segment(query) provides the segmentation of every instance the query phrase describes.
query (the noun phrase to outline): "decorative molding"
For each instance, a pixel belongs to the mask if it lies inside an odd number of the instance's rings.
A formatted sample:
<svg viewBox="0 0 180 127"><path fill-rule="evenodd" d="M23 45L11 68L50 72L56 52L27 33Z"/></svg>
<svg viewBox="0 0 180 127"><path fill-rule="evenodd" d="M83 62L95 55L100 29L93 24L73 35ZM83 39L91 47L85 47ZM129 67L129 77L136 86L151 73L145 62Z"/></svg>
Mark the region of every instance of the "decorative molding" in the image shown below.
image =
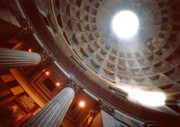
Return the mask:
<svg viewBox="0 0 180 127"><path fill-rule="evenodd" d="M28 20L21 17L17 17L17 19L20 24L22 28L23 33L28 34L33 34L34 33L34 29L33 31L31 24Z"/></svg>
<svg viewBox="0 0 180 127"><path fill-rule="evenodd" d="M109 103L102 99L99 99L100 103L100 108L109 114L113 116L114 115L115 107Z"/></svg>
<svg viewBox="0 0 180 127"><path fill-rule="evenodd" d="M170 127L167 125L165 125L162 123L157 122L153 121L149 121L147 122L142 126L145 127Z"/></svg>
<svg viewBox="0 0 180 127"><path fill-rule="evenodd" d="M77 95L82 89L75 80L72 80L70 79L67 84L67 86L72 88L75 92Z"/></svg>
<svg viewBox="0 0 180 127"><path fill-rule="evenodd" d="M49 51L44 48L43 48L41 52L40 51L41 59L42 59L40 64L43 66L45 66L53 62L54 61L54 57L53 56Z"/></svg>

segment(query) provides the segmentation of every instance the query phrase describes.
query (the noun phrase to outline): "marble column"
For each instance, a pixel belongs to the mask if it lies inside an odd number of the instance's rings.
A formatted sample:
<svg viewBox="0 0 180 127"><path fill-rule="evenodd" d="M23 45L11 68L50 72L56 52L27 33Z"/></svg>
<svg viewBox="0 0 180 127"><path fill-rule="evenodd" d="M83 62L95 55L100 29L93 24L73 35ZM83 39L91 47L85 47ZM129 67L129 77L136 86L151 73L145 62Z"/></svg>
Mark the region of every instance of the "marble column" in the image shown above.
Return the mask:
<svg viewBox="0 0 180 127"><path fill-rule="evenodd" d="M44 106L38 113L23 124L22 127L60 127L60 125L65 116L68 109L75 95L75 94L74 90L70 87L66 87Z"/></svg>
<svg viewBox="0 0 180 127"><path fill-rule="evenodd" d="M32 52L23 51L17 50L8 49L4 48L0 48L0 68L9 68L23 66L32 65L36 65L40 63L42 59L40 54Z"/></svg>

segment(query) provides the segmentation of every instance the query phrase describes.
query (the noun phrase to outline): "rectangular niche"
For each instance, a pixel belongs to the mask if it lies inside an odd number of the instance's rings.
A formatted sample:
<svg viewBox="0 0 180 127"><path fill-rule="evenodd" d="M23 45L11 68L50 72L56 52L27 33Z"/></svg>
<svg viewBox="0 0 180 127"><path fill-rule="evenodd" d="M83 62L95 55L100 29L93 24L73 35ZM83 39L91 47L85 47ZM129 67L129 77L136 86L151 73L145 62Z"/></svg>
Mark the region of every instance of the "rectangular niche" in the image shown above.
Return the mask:
<svg viewBox="0 0 180 127"><path fill-rule="evenodd" d="M49 91L53 92L54 91L56 87L54 83L50 78L46 78L43 82L43 83Z"/></svg>

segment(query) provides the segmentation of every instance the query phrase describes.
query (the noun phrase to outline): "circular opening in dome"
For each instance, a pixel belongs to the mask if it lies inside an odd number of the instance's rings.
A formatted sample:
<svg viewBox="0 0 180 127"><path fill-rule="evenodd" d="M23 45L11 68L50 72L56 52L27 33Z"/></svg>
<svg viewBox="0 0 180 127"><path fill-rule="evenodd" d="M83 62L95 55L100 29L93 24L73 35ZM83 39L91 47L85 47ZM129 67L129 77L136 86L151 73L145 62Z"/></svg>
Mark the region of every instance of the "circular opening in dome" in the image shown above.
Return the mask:
<svg viewBox="0 0 180 127"><path fill-rule="evenodd" d="M122 11L121 11L117 13L114 17L112 21L112 28L116 35L121 38L127 39L132 37L137 33L139 26L139 20L137 16L134 12L126 10Z"/></svg>

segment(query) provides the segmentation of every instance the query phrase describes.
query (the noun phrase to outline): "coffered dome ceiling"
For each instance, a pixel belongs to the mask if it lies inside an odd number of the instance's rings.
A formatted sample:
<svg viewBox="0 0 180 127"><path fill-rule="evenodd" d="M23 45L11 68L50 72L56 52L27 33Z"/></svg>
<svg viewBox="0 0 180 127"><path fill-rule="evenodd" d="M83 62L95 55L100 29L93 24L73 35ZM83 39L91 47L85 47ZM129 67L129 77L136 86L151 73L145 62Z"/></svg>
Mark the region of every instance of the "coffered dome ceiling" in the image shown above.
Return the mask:
<svg viewBox="0 0 180 127"><path fill-rule="evenodd" d="M180 54L179 56L180 49L179 45L180 21L180 16L178 6L175 2L175 0L148 0L144 1L140 0L75 0L70 1L58 0L55 3L54 10L59 29L65 40L69 50L74 55L78 56L77 58L81 61L81 65L91 72L93 72L94 78L100 78L106 81L110 84L118 85L122 83L141 86L156 86L169 92L175 92L180 90ZM137 15L140 21L140 27L136 36L130 39L126 40L118 38L111 29L111 22L114 15L121 10L131 10Z"/></svg>
<svg viewBox="0 0 180 127"><path fill-rule="evenodd" d="M52 66L58 67L68 78L72 79L74 83L77 83L79 87L93 98L96 99L105 110L112 115L116 110L144 121L155 121L171 123L172 122L178 122L179 116L180 92L180 37L180 15L179 10L180 0L34 0L36 1L19 0L19 3L22 7L21 13L23 14L34 31L33 36L37 42L43 49L47 51L48 56L52 57ZM111 28L111 23L113 18L118 12L123 10L129 10L135 13L138 17L140 26L137 34L133 37L129 39L124 39L118 38ZM137 86L142 88L149 92L155 91L164 92L167 98L163 102L164 106L158 107L150 107L142 103L138 100L129 101L130 95L123 87L125 83L128 86ZM149 98L139 95L145 100L149 102ZM151 100L157 100L155 96L150 96ZM57 77L61 77L61 75L56 75Z"/></svg>

